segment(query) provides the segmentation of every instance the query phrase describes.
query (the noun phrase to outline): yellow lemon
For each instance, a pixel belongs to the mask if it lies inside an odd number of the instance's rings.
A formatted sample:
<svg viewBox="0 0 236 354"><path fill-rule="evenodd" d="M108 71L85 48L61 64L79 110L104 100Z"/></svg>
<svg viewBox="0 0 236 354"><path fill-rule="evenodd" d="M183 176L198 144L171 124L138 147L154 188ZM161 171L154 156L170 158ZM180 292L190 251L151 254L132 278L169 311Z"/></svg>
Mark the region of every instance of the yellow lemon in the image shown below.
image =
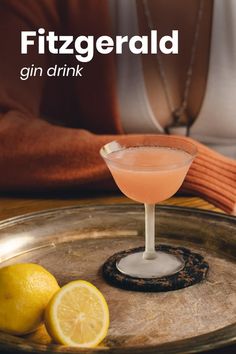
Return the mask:
<svg viewBox="0 0 236 354"><path fill-rule="evenodd" d="M60 289L53 297L46 308L45 317L45 324L49 333L56 342L66 345L82 347L95 347L104 339L107 333L109 325L109 311L107 303L103 295L95 286L88 282L81 280L76 281L72 281Z"/></svg>
<svg viewBox="0 0 236 354"><path fill-rule="evenodd" d="M32 332L42 323L46 306L51 298L59 288L59 286L54 276L41 266L36 264L15 264L0 269L0 330L11 334L20 335Z"/></svg>

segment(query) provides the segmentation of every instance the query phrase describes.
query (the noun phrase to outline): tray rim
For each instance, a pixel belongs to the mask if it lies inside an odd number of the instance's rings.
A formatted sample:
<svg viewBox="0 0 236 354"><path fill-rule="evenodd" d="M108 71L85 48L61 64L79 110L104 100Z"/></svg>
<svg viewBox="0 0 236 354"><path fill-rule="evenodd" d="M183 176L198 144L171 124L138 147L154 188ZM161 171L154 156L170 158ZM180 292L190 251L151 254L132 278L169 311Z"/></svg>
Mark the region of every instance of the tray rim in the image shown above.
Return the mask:
<svg viewBox="0 0 236 354"><path fill-rule="evenodd" d="M41 215L53 214L59 211L69 210L74 209L102 209L106 207L112 208L123 207L131 205L133 208L138 208L144 205L140 203L114 203L110 204L81 204L55 208L49 208L38 211L27 213L22 214L8 218L0 220L0 231L5 227L12 226L21 221L29 220ZM183 211L184 212L191 212L196 215L199 214L202 216L214 216L218 218L222 218L229 221L236 223L236 216L214 211L190 207L186 207L171 205L156 205L156 209L167 210L175 210L179 212Z"/></svg>
<svg viewBox="0 0 236 354"><path fill-rule="evenodd" d="M236 337L235 332L236 324L232 324L221 329L197 336L176 341L150 346L131 346L124 349L120 347L106 348L101 347L91 348L81 348L61 346L53 343L48 345L31 342L25 342L23 338L9 335L5 335L9 339L9 343L1 342L1 337L4 333L0 332L0 349L5 349L4 344L8 344L8 348L14 350L19 348L25 352L41 354L42 353L62 353L73 354L78 353L95 354L108 353L114 354L133 353L137 354L142 353L155 354L153 353L164 354L189 354L200 353L212 350L223 348L227 349L228 346L233 346L236 342ZM218 333L221 336L217 343L212 344L212 338L213 340ZM223 329L229 329L228 334L223 333ZM233 341L232 340L232 332L234 332ZM53 349L57 349L52 352Z"/></svg>
<svg viewBox="0 0 236 354"><path fill-rule="evenodd" d="M95 354L96 353L137 353L144 353L175 354L199 353L206 351L222 348L229 346L236 345L236 322L234 323L214 331L193 337L156 345L154 346L133 346L125 348L118 347L108 348L98 348L87 349L68 347L61 347L55 344L48 345L25 341L23 338L10 335L0 332L0 349L6 349L6 345L8 345L8 349L16 350L24 350L24 352L49 353L55 348L57 353L78 353L78 352ZM58 212L70 210L93 209L97 209L126 207L130 206L139 209L143 205L138 203L113 203L111 204L89 204L83 205L81 204L55 208L50 208L39 211L24 214L4 219L0 221L0 231L10 226L13 226L21 222L31 220L41 215L43 216L57 213ZM216 217L216 218L231 222L236 225L236 217L218 212L187 207L167 205L157 205L157 208L163 210L190 213L207 217ZM2 341L3 336L7 338L9 341ZM214 341L217 336L218 340Z"/></svg>

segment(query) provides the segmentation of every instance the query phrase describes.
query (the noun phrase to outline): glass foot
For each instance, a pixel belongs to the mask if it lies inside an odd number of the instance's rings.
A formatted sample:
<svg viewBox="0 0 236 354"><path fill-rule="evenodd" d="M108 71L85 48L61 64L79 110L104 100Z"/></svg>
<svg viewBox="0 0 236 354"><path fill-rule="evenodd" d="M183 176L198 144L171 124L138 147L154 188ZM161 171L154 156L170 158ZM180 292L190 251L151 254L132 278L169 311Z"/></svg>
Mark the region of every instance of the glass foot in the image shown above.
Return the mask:
<svg viewBox="0 0 236 354"><path fill-rule="evenodd" d="M143 252L139 252L131 254L122 258L121 260L116 263L117 269L122 273L133 277L140 278L159 278L164 276L168 276L176 273L183 269L185 264L184 260L180 257L165 252L157 251L155 259L147 260L143 259Z"/></svg>

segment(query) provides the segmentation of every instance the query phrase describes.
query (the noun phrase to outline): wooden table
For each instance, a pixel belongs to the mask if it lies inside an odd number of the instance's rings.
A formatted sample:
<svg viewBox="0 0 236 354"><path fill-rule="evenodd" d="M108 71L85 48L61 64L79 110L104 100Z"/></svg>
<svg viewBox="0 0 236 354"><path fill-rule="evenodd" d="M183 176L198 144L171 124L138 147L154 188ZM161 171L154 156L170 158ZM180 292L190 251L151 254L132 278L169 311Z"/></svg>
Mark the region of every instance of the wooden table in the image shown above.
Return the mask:
<svg viewBox="0 0 236 354"><path fill-rule="evenodd" d="M38 195L33 197L31 196L7 196L0 198L0 220L24 214L47 209L70 206L77 205L106 204L131 203L129 199L122 195L118 194L102 194L79 195L73 196L70 194L66 193L61 195L43 196ZM198 208L220 212L224 212L213 205L197 197L174 197L162 204Z"/></svg>

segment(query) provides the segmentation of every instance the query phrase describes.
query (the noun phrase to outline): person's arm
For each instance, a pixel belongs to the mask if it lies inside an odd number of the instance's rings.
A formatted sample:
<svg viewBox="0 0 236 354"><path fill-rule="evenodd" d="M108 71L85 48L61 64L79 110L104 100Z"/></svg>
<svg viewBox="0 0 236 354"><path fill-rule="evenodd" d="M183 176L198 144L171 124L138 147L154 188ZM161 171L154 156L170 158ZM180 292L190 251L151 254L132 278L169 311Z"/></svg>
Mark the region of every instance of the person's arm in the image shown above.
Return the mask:
<svg viewBox="0 0 236 354"><path fill-rule="evenodd" d="M198 146L198 153L187 175L182 187L183 190L200 196L231 214L236 215L236 161L228 158L208 148L202 144L198 143L194 140L193 142Z"/></svg>
<svg viewBox="0 0 236 354"><path fill-rule="evenodd" d="M4 191L25 190L76 186L85 184L95 188L97 181L103 182L109 178L109 173L98 153L101 146L106 142L112 140L113 136L103 136L95 135L84 130L72 129L53 125L40 118L40 113L46 82L46 76L32 78L24 81L20 79L19 72L22 67L34 65L46 69L50 63L47 55L39 55L31 47L29 55L20 55L20 31L36 29L51 26L51 30L57 31L59 24L57 5L61 2L51 1L23 1L9 0L0 2L0 47L1 51L0 64L0 190Z"/></svg>
<svg viewBox="0 0 236 354"><path fill-rule="evenodd" d="M23 66L34 64L44 67L48 66L48 59L46 55L39 56L31 52L31 56L20 56L19 35L20 31L44 26L46 20L45 27L50 23L52 31L56 29L59 24L58 14L55 10L60 1L55 0L47 1L43 0L35 1L1 0L0 5L0 46L1 50L0 77L0 190L24 190L80 186L82 189L85 185L91 188L108 188L111 184L111 177L108 170L99 155L99 149L105 143L114 139L113 135L96 135L83 130L66 128L53 125L40 119L40 109L46 80L35 78L25 81L19 80L19 69ZM198 144L199 152L184 182L182 189L201 196L230 213L236 213L236 165L235 161L225 158L200 144ZM50 5L48 9L45 4Z"/></svg>
<svg viewBox="0 0 236 354"><path fill-rule="evenodd" d="M90 185L91 188L95 188L98 181L102 182L109 178L109 173L104 163L99 155L99 149L105 143L114 139L115 136L95 135L84 130L71 129L52 125L44 121L17 111L10 111L1 117L0 122L0 189L6 191L26 190L54 189L61 187L66 187L84 185Z"/></svg>

